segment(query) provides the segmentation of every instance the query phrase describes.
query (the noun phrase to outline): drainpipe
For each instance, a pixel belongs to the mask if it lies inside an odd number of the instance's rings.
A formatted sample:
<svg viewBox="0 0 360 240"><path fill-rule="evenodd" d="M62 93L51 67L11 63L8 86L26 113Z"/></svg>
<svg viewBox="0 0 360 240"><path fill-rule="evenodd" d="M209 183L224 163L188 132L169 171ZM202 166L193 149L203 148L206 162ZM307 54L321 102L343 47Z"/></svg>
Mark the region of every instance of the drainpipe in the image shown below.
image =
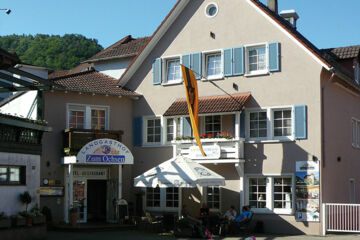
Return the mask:
<svg viewBox="0 0 360 240"><path fill-rule="evenodd" d="M319 201L320 199L321 207L323 203L322 199L323 193L323 177L322 170L325 166L326 165L325 160L325 125L324 112L325 102L324 104L325 97L324 99L325 91L326 87L331 83L335 75L335 71L333 67L329 70L332 73L330 77L326 83L321 87L321 166L319 170L321 179L320 186L320 190L321 192ZM324 213L324 212L321 212L321 216L323 216L321 220L322 228L322 235L326 235L325 223L325 219L326 217ZM323 210L321 211L324 211L324 208L320 208Z"/></svg>

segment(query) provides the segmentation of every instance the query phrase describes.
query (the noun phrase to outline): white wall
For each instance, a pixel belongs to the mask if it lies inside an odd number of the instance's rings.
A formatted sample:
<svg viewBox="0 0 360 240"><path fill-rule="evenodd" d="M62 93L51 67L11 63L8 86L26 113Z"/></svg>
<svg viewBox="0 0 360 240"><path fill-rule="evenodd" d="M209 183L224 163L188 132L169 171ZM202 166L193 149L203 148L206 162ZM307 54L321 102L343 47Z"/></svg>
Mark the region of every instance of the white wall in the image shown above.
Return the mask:
<svg viewBox="0 0 360 240"><path fill-rule="evenodd" d="M33 199L32 203L29 205L28 210L30 210L35 204L39 205L40 201L39 195L37 192L40 188L40 156L36 155L9 153L0 152L0 165L19 166L26 166L26 186L4 186L0 185L0 212L4 212L8 216L12 215L16 215L20 211L25 211L25 206L19 200L19 195L25 191L29 191L29 192Z"/></svg>
<svg viewBox="0 0 360 240"><path fill-rule="evenodd" d="M99 63L95 63L94 66L95 70L114 78L119 79L124 72L128 66L130 64L131 60L130 58L126 58L126 59L114 61L110 61Z"/></svg>

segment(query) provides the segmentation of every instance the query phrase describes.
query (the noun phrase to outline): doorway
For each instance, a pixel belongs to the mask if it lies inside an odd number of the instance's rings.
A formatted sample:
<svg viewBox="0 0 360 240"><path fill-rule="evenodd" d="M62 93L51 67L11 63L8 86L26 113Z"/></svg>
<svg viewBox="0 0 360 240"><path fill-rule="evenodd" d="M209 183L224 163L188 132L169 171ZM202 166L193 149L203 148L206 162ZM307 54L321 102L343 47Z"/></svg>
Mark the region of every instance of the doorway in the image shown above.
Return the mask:
<svg viewBox="0 0 360 240"><path fill-rule="evenodd" d="M87 219L88 221L97 222L105 222L106 220L106 211L107 189L107 181L105 180L88 180L87 183Z"/></svg>

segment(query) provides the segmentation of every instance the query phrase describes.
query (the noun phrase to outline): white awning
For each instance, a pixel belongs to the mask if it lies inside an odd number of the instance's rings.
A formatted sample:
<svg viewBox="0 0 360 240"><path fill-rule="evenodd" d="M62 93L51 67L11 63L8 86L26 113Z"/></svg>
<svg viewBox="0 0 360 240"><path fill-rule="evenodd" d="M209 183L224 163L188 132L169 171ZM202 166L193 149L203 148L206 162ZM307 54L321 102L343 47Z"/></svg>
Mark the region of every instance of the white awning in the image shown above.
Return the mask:
<svg viewBox="0 0 360 240"><path fill-rule="evenodd" d="M211 170L195 162L188 158L181 156L176 157L166 161L155 167L149 170L135 178L134 185L136 187L151 187L155 188L157 186L161 188L172 187L191 188L197 185L204 187L211 186L225 186L225 178Z"/></svg>

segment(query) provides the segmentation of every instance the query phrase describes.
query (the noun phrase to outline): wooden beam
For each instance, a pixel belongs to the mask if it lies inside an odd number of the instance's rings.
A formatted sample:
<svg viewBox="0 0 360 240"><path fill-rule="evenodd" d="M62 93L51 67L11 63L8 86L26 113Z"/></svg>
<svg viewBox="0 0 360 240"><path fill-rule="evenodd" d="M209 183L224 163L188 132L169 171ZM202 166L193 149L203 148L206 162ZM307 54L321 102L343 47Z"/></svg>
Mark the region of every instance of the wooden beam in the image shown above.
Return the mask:
<svg viewBox="0 0 360 240"><path fill-rule="evenodd" d="M25 91L36 90L41 90L39 91L46 90L50 90L51 87L49 86L34 86L34 89L31 89L27 87L16 87L16 89L10 89L4 88L0 88L0 93L13 92Z"/></svg>
<svg viewBox="0 0 360 240"><path fill-rule="evenodd" d="M31 89L36 90L36 87L30 82L16 78L12 76L5 74L1 72L0 73L0 78L5 80L19 84L25 87L27 87Z"/></svg>

